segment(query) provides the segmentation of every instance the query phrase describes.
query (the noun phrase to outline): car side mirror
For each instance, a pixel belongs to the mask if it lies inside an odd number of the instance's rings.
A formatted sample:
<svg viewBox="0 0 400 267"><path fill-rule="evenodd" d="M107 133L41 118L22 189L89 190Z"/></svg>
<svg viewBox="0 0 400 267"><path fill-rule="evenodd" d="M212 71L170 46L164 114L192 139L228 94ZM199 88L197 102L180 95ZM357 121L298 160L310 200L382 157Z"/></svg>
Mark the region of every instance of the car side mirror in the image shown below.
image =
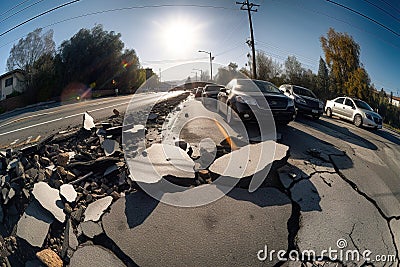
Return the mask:
<svg viewBox="0 0 400 267"><path fill-rule="evenodd" d="M227 89L225 88L220 88L220 92L226 93L227 91Z"/></svg>

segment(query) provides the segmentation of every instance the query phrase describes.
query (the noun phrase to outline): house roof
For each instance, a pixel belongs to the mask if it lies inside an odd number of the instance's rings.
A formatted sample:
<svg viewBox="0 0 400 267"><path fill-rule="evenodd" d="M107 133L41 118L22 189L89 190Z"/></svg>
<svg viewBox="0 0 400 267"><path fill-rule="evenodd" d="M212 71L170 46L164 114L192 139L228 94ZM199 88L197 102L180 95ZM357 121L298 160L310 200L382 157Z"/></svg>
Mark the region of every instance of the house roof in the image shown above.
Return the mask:
<svg viewBox="0 0 400 267"><path fill-rule="evenodd" d="M18 73L24 74L24 71L20 69L16 69L11 71L10 71L1 75L0 76L0 80L4 78L5 77L9 76L13 74Z"/></svg>
<svg viewBox="0 0 400 267"><path fill-rule="evenodd" d="M400 101L400 97L393 96L392 99L395 100Z"/></svg>

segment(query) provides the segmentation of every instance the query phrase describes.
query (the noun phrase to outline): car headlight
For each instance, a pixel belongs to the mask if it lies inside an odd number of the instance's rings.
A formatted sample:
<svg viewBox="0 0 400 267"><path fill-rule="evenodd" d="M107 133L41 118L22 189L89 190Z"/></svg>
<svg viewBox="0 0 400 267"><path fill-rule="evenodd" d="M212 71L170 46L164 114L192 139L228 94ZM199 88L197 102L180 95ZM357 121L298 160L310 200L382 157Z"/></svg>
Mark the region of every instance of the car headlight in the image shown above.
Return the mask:
<svg viewBox="0 0 400 267"><path fill-rule="evenodd" d="M240 103L251 105L257 105L257 103L255 99L251 97L242 95L238 96L236 96L236 101Z"/></svg>
<svg viewBox="0 0 400 267"><path fill-rule="evenodd" d="M288 107L294 106L294 100L291 98L289 98L288 101Z"/></svg>
<svg viewBox="0 0 400 267"><path fill-rule="evenodd" d="M324 108L324 103L320 101L319 104L319 108L322 109Z"/></svg>
<svg viewBox="0 0 400 267"><path fill-rule="evenodd" d="M372 120L373 120L371 114L367 113L365 114L367 119Z"/></svg>
<svg viewBox="0 0 400 267"><path fill-rule="evenodd" d="M295 97L295 101L298 103L302 104L306 104L306 101L303 99L299 97Z"/></svg>

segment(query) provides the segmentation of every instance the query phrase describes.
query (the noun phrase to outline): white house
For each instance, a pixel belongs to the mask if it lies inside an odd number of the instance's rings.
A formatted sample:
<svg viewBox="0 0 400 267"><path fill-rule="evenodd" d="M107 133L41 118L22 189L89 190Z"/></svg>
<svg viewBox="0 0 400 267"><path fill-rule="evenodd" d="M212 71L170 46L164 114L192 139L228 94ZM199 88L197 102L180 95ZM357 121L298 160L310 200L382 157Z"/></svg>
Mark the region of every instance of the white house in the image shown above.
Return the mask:
<svg viewBox="0 0 400 267"><path fill-rule="evenodd" d="M6 97L14 92L23 92L25 89L24 77L24 73L21 69L18 69L11 71L4 74L0 75L0 100L2 100L6 99Z"/></svg>
<svg viewBox="0 0 400 267"><path fill-rule="evenodd" d="M397 107L400 107L400 97L397 97L393 96L391 100L391 104Z"/></svg>

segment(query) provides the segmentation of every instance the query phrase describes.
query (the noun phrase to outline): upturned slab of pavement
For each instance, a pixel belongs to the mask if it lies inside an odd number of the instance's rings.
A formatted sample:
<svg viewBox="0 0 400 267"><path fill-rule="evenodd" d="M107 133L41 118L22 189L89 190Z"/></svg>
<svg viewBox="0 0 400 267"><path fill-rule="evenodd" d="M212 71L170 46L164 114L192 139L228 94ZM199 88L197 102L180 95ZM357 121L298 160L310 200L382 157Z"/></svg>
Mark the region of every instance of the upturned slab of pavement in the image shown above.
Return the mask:
<svg viewBox="0 0 400 267"><path fill-rule="evenodd" d="M288 239L287 222L291 216L292 208L290 199L284 194L274 188L261 188L250 194L246 189L234 188L231 192L220 199L207 205L193 208L184 208L168 205L158 201L140 191L119 199L111 207L110 213L104 215L102 221L106 235L112 239L119 248L139 266L156 266L161 263L165 266L220 266L253 266L261 263L257 257L257 252L264 249L266 244L271 249L279 250L288 248ZM276 259L265 264L272 266L277 263Z"/></svg>
<svg viewBox="0 0 400 267"><path fill-rule="evenodd" d="M283 166L289 155L289 147L275 142L275 141L268 140L260 143L247 145L222 156L214 161L208 169L213 173L215 177L219 177L218 182L222 184L226 183L231 184L232 179L239 181L240 179L242 184L246 184L250 183L249 188L252 191L259 186L268 173L258 175L260 179L256 183L259 185L253 184L250 180L252 176L259 173L268 167L271 168L275 162L275 164Z"/></svg>
<svg viewBox="0 0 400 267"><path fill-rule="evenodd" d="M172 176L180 178L195 179L194 166L194 162L184 150L177 146L164 144L154 144L139 155L139 156L126 160L132 171L131 175L133 181L147 183L157 183L165 176Z"/></svg>

